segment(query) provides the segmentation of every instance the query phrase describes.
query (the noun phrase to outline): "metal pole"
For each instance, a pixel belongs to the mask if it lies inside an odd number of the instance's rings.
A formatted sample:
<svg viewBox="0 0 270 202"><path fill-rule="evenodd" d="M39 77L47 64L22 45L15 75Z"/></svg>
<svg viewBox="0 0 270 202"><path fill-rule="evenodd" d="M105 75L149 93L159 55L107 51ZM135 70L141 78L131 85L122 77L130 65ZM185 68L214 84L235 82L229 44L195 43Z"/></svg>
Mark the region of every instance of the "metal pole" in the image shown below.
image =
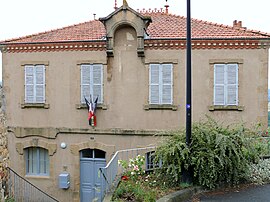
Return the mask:
<svg viewBox="0 0 270 202"><path fill-rule="evenodd" d="M192 105L191 101L192 101L191 91L192 87L191 78L191 26L190 7L190 0L187 0L187 42L186 47L187 45L186 60L186 144L189 146L191 142L191 121L192 109Z"/></svg>
<svg viewBox="0 0 270 202"><path fill-rule="evenodd" d="M187 0L187 20L186 25L187 35L187 39L186 48L187 46L186 55L186 145L189 147L191 143L191 137L192 131L191 127L192 117L192 91L191 72L191 48L192 50L191 43L191 19L190 15L191 11L190 1L192 0ZM192 173L191 168L187 170L184 169L183 174L183 181L187 183L192 183Z"/></svg>

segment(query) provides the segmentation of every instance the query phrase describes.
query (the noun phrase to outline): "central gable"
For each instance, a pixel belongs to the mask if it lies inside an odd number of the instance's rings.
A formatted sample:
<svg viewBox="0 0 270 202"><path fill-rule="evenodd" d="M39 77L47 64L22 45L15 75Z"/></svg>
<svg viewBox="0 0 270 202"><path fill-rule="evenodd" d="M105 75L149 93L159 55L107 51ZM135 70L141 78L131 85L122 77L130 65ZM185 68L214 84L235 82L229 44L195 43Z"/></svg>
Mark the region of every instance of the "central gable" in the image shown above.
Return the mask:
<svg viewBox="0 0 270 202"><path fill-rule="evenodd" d="M146 30L150 23L152 22L151 17L141 15L141 14L130 8L126 2L125 0L122 6L106 17L98 19L105 25L106 32L107 46L107 56L109 57L113 57L114 53L113 55L114 41L115 31L123 27L129 26L135 29L136 33L137 41L137 50L138 56L143 57L144 55L144 36L146 33L145 29Z"/></svg>

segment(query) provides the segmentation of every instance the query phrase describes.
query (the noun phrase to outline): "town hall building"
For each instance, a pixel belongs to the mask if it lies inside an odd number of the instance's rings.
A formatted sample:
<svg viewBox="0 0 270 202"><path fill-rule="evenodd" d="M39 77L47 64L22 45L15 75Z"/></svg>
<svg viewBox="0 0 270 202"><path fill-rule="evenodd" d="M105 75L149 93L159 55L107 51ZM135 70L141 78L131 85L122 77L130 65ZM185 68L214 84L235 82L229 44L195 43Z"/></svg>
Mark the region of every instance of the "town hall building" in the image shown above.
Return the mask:
<svg viewBox="0 0 270 202"><path fill-rule="evenodd" d="M10 167L47 193L60 201L91 201L95 198L101 199L94 186L98 184L99 168L106 166L117 150L139 148L157 145L164 131L181 129L185 126L186 112L186 17L170 14L168 9L135 11L125 3L106 17L54 30L0 42L3 60L3 90L5 99L3 105L7 116L8 134L8 145L10 156ZM270 39L270 34L244 28L241 21L234 21L232 26L192 19L192 102L193 121L199 121L208 115L227 124L244 122L250 125L258 122L267 127L268 115L267 111L268 63L268 50ZM59 174L69 173L70 181L68 189L59 188ZM89 186L84 185L84 179L90 179ZM91 107L95 107L94 114L90 115ZM90 110L86 104L87 99L90 104ZM93 122L89 125L88 115Z"/></svg>

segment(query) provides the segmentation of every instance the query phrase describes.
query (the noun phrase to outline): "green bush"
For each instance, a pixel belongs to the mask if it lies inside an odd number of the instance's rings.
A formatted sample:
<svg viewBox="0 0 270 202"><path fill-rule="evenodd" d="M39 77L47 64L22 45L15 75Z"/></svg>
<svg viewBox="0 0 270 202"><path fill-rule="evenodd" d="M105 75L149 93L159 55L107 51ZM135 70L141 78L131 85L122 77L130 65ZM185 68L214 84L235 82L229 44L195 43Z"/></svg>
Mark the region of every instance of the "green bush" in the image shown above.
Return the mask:
<svg viewBox="0 0 270 202"><path fill-rule="evenodd" d="M121 181L121 182L118 187L114 193L113 197L113 201L129 201L148 202L155 202L156 200L156 194L153 190L147 189L149 190L145 190L145 188L141 183L137 182L137 183L131 180L126 180L128 181Z"/></svg>
<svg viewBox="0 0 270 202"><path fill-rule="evenodd" d="M267 144L259 140L259 133L246 128L242 125L236 126L224 126L209 118L205 122L194 123L192 130L192 142L189 149L186 145L186 135L184 130L170 133L170 135L168 139L158 147L156 154L156 160L162 159L162 168L165 173L171 175L173 181L181 183L181 177L183 168L187 169L190 168L194 171L194 178L193 183L210 188L214 188L221 184L229 184L231 185L238 184L241 179L246 179L247 177L248 164L251 162L255 163L259 160L259 156L266 152Z"/></svg>
<svg viewBox="0 0 270 202"><path fill-rule="evenodd" d="M270 181L270 159L263 159L265 160L260 160L259 162L255 164L251 164L249 167L249 172L248 179L253 183L258 184L262 184L269 183Z"/></svg>
<svg viewBox="0 0 270 202"><path fill-rule="evenodd" d="M5 199L5 202L15 202L15 199L11 197L9 197Z"/></svg>
<svg viewBox="0 0 270 202"><path fill-rule="evenodd" d="M150 177L145 175L144 167L145 163L145 157L140 155L139 155L134 158L129 159L129 161L121 160L118 161L118 164L122 166L124 170L124 172L119 185L115 191L113 195L113 201L120 201L124 200L125 201L152 202L156 201L156 194L154 190L149 189L149 185L154 185L151 182L147 183L149 179L147 178Z"/></svg>

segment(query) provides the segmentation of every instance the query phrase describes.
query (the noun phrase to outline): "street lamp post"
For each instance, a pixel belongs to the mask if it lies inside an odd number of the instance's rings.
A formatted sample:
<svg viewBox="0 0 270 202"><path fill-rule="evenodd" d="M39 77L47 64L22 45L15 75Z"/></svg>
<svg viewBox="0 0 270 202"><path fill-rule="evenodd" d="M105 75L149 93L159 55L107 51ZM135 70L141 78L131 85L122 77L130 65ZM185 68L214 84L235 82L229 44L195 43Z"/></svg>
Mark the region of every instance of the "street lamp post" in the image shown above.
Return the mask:
<svg viewBox="0 0 270 202"><path fill-rule="evenodd" d="M187 32L186 49L186 144L189 148L190 147L191 141L191 135L192 131L191 127L192 117L192 91L191 72L191 48L192 50L191 43L191 17L190 13L191 8L190 3L191 0L187 0L187 17L186 28ZM183 182L190 183L188 184L192 183L192 170L190 167L188 170L184 169L183 172Z"/></svg>

